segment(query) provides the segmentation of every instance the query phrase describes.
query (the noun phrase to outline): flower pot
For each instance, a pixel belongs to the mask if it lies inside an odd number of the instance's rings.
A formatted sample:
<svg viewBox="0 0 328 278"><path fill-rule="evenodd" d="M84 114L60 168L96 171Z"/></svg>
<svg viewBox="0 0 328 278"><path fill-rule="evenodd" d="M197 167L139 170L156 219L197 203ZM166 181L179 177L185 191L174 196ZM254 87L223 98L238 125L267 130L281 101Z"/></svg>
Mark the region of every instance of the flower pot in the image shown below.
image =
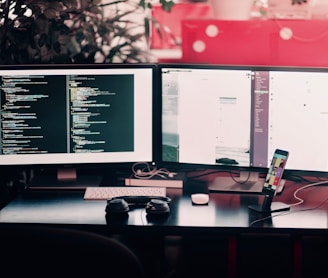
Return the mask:
<svg viewBox="0 0 328 278"><path fill-rule="evenodd" d="M250 18L252 7L254 3L254 0L209 0L209 3L211 6L213 14L216 19L225 20L247 20Z"/></svg>

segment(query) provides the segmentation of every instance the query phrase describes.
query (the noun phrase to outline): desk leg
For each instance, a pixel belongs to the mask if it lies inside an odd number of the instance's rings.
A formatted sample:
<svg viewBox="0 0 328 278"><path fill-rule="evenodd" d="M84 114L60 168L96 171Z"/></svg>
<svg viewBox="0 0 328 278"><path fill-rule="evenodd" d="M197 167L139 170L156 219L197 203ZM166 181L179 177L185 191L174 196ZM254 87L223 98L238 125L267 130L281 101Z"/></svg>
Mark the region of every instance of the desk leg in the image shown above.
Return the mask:
<svg viewBox="0 0 328 278"><path fill-rule="evenodd" d="M237 263L237 241L236 237L232 237L231 235L228 240L228 278L234 278L236 277Z"/></svg>
<svg viewBox="0 0 328 278"><path fill-rule="evenodd" d="M302 277L302 238L297 236L293 238L293 264L293 278L298 278Z"/></svg>

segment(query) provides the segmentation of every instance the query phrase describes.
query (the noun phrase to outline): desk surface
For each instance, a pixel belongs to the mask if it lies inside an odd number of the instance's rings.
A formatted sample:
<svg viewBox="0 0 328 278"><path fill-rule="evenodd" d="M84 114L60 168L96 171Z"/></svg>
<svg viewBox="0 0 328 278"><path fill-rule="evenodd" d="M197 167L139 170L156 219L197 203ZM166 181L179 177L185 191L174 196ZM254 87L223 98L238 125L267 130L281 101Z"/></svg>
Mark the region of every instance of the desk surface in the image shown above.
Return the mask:
<svg viewBox="0 0 328 278"><path fill-rule="evenodd" d="M84 191L79 190L71 191L29 191L15 199L0 211L0 223L21 223L62 224L90 226L108 230L114 232L143 231L160 232L168 234L178 234L192 232L203 232L207 233L252 231L279 232L285 231L295 233L308 231L309 233L326 232L328 227L328 205L326 201L328 193L328 187L321 186L307 189L300 192L299 197L305 198L305 202L300 206L292 207L290 211L274 213L270 217L254 223L265 216L248 209L248 205L259 203L263 200L263 195L248 194L210 193L210 200L207 206L195 206L191 204L190 193L183 193L181 189L168 194L172 199L170 206L170 213L167 218L159 220L148 219L144 208L130 209L127 220L113 221L105 216L106 201L87 201L83 199ZM292 194L298 188L292 184L287 186L281 196L275 196L274 201L280 201L291 204L297 201Z"/></svg>

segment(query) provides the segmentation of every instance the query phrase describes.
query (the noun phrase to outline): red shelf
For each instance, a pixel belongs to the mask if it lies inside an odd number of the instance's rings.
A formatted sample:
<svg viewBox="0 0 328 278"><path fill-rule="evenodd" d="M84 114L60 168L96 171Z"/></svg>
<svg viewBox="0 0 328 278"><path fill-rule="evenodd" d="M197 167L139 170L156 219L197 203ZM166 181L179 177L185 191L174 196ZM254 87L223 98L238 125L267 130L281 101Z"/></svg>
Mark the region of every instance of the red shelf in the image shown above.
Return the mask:
<svg viewBox="0 0 328 278"><path fill-rule="evenodd" d="M305 66L322 67L328 66L328 21L324 20L259 20L237 21L223 21L211 19L186 19L182 21L182 62L224 64L257 65Z"/></svg>

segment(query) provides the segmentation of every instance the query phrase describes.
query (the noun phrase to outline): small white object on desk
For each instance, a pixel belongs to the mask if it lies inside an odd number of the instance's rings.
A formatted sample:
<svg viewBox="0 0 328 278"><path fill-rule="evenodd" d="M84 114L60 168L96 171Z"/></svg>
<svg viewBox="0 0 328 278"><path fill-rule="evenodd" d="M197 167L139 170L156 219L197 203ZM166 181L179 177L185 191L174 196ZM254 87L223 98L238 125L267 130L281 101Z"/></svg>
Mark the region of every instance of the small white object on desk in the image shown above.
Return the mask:
<svg viewBox="0 0 328 278"><path fill-rule="evenodd" d="M198 205L207 205L209 201L209 195L205 193L193 193L195 194L191 194L191 199L193 204Z"/></svg>

